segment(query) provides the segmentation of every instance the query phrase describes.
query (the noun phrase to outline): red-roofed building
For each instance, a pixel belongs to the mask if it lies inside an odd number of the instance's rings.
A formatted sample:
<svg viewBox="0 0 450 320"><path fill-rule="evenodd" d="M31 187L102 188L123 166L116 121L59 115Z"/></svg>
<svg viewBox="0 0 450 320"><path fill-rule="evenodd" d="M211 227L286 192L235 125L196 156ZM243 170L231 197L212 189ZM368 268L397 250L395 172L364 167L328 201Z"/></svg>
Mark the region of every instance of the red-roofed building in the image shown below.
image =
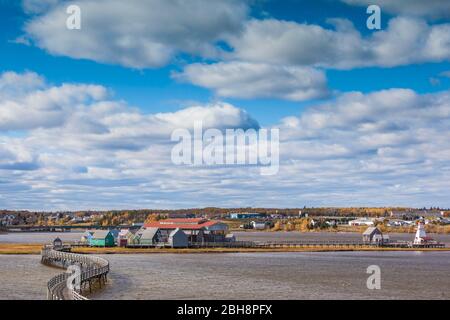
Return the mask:
<svg viewBox="0 0 450 320"><path fill-rule="evenodd" d="M190 242L220 242L224 241L229 227L224 223L217 221L200 218L174 218L172 219L167 219L151 222L144 225L145 228L157 228L168 233L178 228L182 230L187 235Z"/></svg>

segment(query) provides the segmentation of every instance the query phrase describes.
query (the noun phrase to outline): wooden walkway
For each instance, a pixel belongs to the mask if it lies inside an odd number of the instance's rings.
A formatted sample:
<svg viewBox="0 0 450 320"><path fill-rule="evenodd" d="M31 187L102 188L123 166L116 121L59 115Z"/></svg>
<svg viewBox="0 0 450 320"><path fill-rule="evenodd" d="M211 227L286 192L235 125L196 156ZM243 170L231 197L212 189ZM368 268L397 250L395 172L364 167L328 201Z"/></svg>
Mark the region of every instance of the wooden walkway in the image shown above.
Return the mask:
<svg viewBox="0 0 450 320"><path fill-rule="evenodd" d="M47 300L89 300L82 295L82 289L89 286L89 290L92 290L92 285L98 283L100 286L107 282L107 275L109 272L109 262L105 259L94 256L71 253L70 250L70 246L64 246L59 248L55 248L52 246L44 246L41 252L41 262L46 265L54 266L64 268L74 265L80 267L80 284L81 286L79 290L68 288L68 280L71 275L68 273L62 273L50 279L47 284Z"/></svg>
<svg viewBox="0 0 450 320"><path fill-rule="evenodd" d="M352 241L301 241L297 240L295 241L245 241L223 242L215 242L195 243L191 243L189 247L197 248L220 247L243 248L277 248L300 247L364 247L375 246L374 244L370 244L362 242Z"/></svg>

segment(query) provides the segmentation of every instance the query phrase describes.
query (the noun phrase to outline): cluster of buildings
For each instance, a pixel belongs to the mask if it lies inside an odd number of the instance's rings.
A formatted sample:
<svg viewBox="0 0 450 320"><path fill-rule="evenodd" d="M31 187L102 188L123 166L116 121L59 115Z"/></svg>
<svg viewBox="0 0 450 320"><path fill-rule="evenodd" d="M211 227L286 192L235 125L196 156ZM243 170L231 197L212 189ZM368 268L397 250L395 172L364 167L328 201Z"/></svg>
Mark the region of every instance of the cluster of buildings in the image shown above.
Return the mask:
<svg viewBox="0 0 450 320"><path fill-rule="evenodd" d="M367 228L363 234L363 242L370 244L389 245L393 245L401 243L399 242L392 242L388 235L384 235L377 227L371 227L373 226ZM415 245L435 245L439 243L426 234L424 223L423 221L417 221L417 228L414 239L410 244Z"/></svg>
<svg viewBox="0 0 450 320"><path fill-rule="evenodd" d="M446 225L450 224L450 218L445 218L443 214L439 214L438 216L406 216L402 219L393 217L387 218L386 217L372 218L364 217L351 220L348 223L349 226L375 226L377 222L384 223L386 220L386 226L391 227L414 226L421 220L425 225L429 224L433 224Z"/></svg>
<svg viewBox="0 0 450 320"><path fill-rule="evenodd" d="M149 247L166 246L177 248L187 247L193 243L220 242L235 241L233 234L228 234L228 226L223 222L201 218L175 218L173 219L167 219L146 223L138 230L127 229L117 230L103 230L87 231L82 235L81 243L86 245L100 247L123 246Z"/></svg>
<svg viewBox="0 0 450 320"><path fill-rule="evenodd" d="M85 214L82 216L77 215L76 213L70 212L56 212L51 214L45 219L48 221L54 224L74 224L91 222L97 219L99 219L104 215L96 215L96 216L89 214Z"/></svg>
<svg viewBox="0 0 450 320"><path fill-rule="evenodd" d="M16 220L17 220L15 215L11 214L7 214L5 215L0 217L0 226L9 226L14 225Z"/></svg>
<svg viewBox="0 0 450 320"><path fill-rule="evenodd" d="M263 230L271 228L274 224L273 221L277 219L282 219L285 217L280 214L266 214L262 213L244 212L233 212L228 214L227 218L231 220L246 220L240 226L241 229L246 229Z"/></svg>
<svg viewBox="0 0 450 320"><path fill-rule="evenodd" d="M228 217L230 219L236 220L247 219L255 219L264 218L268 217L264 214L258 213L251 213L246 212L242 213L230 213Z"/></svg>
<svg viewBox="0 0 450 320"><path fill-rule="evenodd" d="M352 220L348 222L348 225L351 226L374 226L375 224L375 219L365 218L357 218L359 219Z"/></svg>

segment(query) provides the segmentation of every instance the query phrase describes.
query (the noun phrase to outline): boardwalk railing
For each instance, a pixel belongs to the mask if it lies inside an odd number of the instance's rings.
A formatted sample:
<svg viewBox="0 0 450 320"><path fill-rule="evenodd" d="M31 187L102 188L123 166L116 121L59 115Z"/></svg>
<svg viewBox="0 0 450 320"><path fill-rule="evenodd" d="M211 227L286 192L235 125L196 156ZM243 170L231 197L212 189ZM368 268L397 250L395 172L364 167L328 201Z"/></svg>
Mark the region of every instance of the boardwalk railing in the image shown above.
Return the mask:
<svg viewBox="0 0 450 320"><path fill-rule="evenodd" d="M88 282L90 287L92 281L97 280L100 285L107 280L107 275L109 271L109 262L105 259L99 257L72 253L67 251L67 247L54 248L53 246L44 246L41 252L41 261L43 264L65 268L71 265L75 265L79 267L81 272L79 279L81 287ZM62 273L50 279L47 284L47 300L87 300L87 298L82 295L81 291L73 288L69 288L68 283L70 275L69 273Z"/></svg>
<svg viewBox="0 0 450 320"><path fill-rule="evenodd" d="M196 242L192 243L188 246L195 248L211 248L215 247L236 248L263 248L286 247L303 247L326 246L334 246L338 247L345 246L374 246L374 244L370 244L362 242L352 241L235 241L231 242Z"/></svg>

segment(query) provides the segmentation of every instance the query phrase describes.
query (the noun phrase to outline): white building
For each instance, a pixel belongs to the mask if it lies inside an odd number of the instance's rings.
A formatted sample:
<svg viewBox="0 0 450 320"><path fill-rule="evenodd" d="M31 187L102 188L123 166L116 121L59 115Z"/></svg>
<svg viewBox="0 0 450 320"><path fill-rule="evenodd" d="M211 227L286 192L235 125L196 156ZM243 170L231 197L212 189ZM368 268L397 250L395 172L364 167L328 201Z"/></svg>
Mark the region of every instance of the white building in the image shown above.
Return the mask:
<svg viewBox="0 0 450 320"><path fill-rule="evenodd" d="M374 226L374 221L372 219L366 218L360 218L348 222L349 226Z"/></svg>
<svg viewBox="0 0 450 320"><path fill-rule="evenodd" d="M259 230L263 230L267 228L267 226L265 222L261 222L253 221L251 223L253 229Z"/></svg>
<svg viewBox="0 0 450 320"><path fill-rule="evenodd" d="M420 220L418 223L417 230L415 235L414 244L424 244L428 242L428 241L432 241L433 239L427 236L426 233L424 225Z"/></svg>

